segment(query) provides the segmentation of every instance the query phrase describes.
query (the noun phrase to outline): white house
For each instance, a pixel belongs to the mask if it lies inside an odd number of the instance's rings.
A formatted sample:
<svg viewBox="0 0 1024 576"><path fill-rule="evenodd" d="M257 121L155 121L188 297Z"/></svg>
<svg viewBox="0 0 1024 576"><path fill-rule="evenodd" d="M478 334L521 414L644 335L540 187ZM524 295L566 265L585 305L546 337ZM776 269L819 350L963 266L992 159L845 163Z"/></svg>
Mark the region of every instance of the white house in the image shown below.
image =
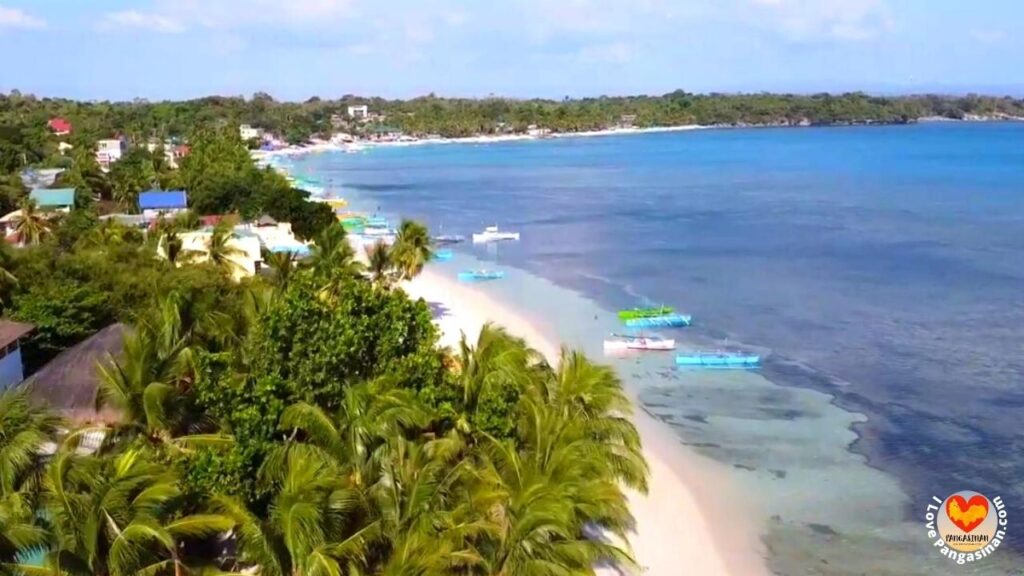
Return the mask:
<svg viewBox="0 0 1024 576"><path fill-rule="evenodd" d="M262 259L260 239L254 234L236 227L232 232L232 238L226 243L229 247L237 249L237 253L227 258L235 264L232 268L232 276L236 280L256 274ZM212 232L212 226L195 231L183 233L178 236L181 242L181 254L188 254L191 262L203 262L207 260L209 251L208 247ZM161 244L158 248L157 253L159 257L167 258L165 247Z"/></svg>
<svg viewBox="0 0 1024 576"><path fill-rule="evenodd" d="M364 105L358 106L347 106L347 112L349 117L362 119L368 117L368 106Z"/></svg>
<svg viewBox="0 0 1024 576"><path fill-rule="evenodd" d="M23 379L23 367L20 349L20 340L31 332L35 328L30 324L8 321L0 321L0 392L20 383Z"/></svg>
<svg viewBox="0 0 1024 576"><path fill-rule="evenodd" d="M101 168L105 171L109 170L111 164L120 160L126 150L126 142L122 139L109 139L99 140L97 144L96 159Z"/></svg>
<svg viewBox="0 0 1024 576"><path fill-rule="evenodd" d="M258 128L255 128L248 124L242 124L239 128L240 137L246 141L260 138L262 134L262 130Z"/></svg>

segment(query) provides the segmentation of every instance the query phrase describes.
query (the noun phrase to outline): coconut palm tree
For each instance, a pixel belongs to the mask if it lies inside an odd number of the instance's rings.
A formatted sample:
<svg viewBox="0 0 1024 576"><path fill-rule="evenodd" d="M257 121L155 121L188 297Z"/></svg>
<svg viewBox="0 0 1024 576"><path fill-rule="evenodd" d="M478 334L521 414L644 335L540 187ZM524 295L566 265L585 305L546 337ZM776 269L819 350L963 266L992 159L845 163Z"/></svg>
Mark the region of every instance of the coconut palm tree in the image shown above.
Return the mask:
<svg viewBox="0 0 1024 576"><path fill-rule="evenodd" d="M13 271L15 264L15 260L10 247L6 242L0 242L0 304L4 307L9 305L12 292L19 286L19 282Z"/></svg>
<svg viewBox="0 0 1024 576"><path fill-rule="evenodd" d="M183 251L183 244L176 228L172 226L166 226L160 236L160 247L168 260L172 265L176 264Z"/></svg>
<svg viewBox="0 0 1024 576"><path fill-rule="evenodd" d="M282 290L286 288L293 273L297 268L296 264L297 260L295 254L289 251L279 252L273 252L263 249L263 260L272 273L271 280L274 286Z"/></svg>
<svg viewBox="0 0 1024 576"><path fill-rule="evenodd" d="M456 358L456 381L459 387L461 399L455 427L462 433L471 435L481 430L503 437L509 437L512 433L516 423L509 415L521 394L533 386L538 380L545 377L549 369L540 353L530 348L522 339L510 335L506 330L488 322L482 328L475 345L470 345L464 333L460 341L458 354Z"/></svg>
<svg viewBox="0 0 1024 576"><path fill-rule="evenodd" d="M309 264L320 276L329 277L341 272L346 273L355 273L359 271L358 265L355 261L355 253L352 247L348 242L344 228L339 225L333 225L324 229L316 239L311 249Z"/></svg>
<svg viewBox="0 0 1024 576"><path fill-rule="evenodd" d="M61 421L44 409L32 406L25 391L6 391L0 394L0 573L4 573L4 566L18 562L21 556L33 550L40 550L47 543L48 533L40 523L35 511L43 470L43 463L39 455L40 449L48 442L53 442Z"/></svg>
<svg viewBox="0 0 1024 576"><path fill-rule="evenodd" d="M38 244L47 236L51 233L50 226L45 215L38 210L36 202L29 197L25 197L20 202L21 213L15 228L15 232L22 244L29 245L34 245Z"/></svg>
<svg viewBox="0 0 1024 576"><path fill-rule="evenodd" d="M216 267L232 275L243 268L236 258L243 255L243 251L232 243L234 236L233 228L229 222L222 221L214 227L206 241L206 259Z"/></svg>
<svg viewBox="0 0 1024 576"><path fill-rule="evenodd" d="M132 435L140 434L157 443L184 446L205 443L220 445L230 443L230 437L213 434L200 434L213 428L192 410L187 392L194 378L196 352L210 343L228 338L216 331L227 323L220 313L203 313L198 305L176 291L160 299L155 310L145 317L125 336L122 354L116 359L112 357L99 365L100 383L96 398L97 408L110 407L120 412L122 429Z"/></svg>
<svg viewBox="0 0 1024 576"><path fill-rule="evenodd" d="M393 251L393 259L402 279L411 279L420 273L425 265L433 256L432 241L426 226L418 222L410 220L403 220L399 227Z"/></svg>
<svg viewBox="0 0 1024 576"><path fill-rule="evenodd" d="M29 401L27 392L22 390L13 390L0 393L0 495L5 495L20 491L27 486L34 486L42 465L37 453L42 445L53 440L61 423L60 419L46 410L33 406Z"/></svg>
<svg viewBox="0 0 1024 576"><path fill-rule="evenodd" d="M366 574L370 544L377 538L378 525L375 521L360 526L352 519L359 515L358 498L343 485L334 462L314 452L298 448L288 452L283 461L261 469L261 478L270 486L273 495L266 514L256 514L236 499L220 496L215 498L212 504L214 510L235 522L238 550L234 568L240 570L258 568L260 574L266 576L309 576L351 574Z"/></svg>
<svg viewBox="0 0 1024 576"><path fill-rule="evenodd" d="M392 248L383 242L379 241L366 250L368 259L367 270L374 285L384 288L389 288L396 279L398 275L395 267Z"/></svg>
<svg viewBox="0 0 1024 576"><path fill-rule="evenodd" d="M396 387L381 379L372 382L355 384L345 389L343 399L333 417L317 406L301 402L286 408L281 417L280 429L294 434L301 430L303 442L316 448L336 461L349 486L362 490L377 481L377 471L388 442L406 431L425 427L429 420L429 414L417 399L414 391ZM287 445L281 449L287 451Z"/></svg>
<svg viewBox="0 0 1024 576"><path fill-rule="evenodd" d="M172 468L148 459L144 452L132 448L113 456L79 454L77 450L78 435L72 434L54 457L46 478L46 510L55 533L55 544L45 560L50 574L85 575L188 574L204 563L198 554L187 554L186 542L210 537L227 532L235 525L229 517L217 514L182 514L182 494Z"/></svg>

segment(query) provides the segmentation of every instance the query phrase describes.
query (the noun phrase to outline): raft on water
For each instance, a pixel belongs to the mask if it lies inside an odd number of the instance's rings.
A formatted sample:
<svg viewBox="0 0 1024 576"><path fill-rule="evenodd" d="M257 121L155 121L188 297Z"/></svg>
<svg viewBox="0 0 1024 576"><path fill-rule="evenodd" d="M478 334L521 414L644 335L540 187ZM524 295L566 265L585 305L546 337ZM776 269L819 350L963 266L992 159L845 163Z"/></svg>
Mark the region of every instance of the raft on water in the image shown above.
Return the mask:
<svg viewBox="0 0 1024 576"><path fill-rule="evenodd" d="M618 313L618 317L623 320L669 315L674 313L674 308L667 306L655 307L637 308L621 310Z"/></svg>
<svg viewBox="0 0 1024 576"><path fill-rule="evenodd" d="M692 319L691 315L673 314L665 314L663 315L624 319L625 326L633 328L675 327L682 327L690 325Z"/></svg>
<svg viewBox="0 0 1024 576"><path fill-rule="evenodd" d="M504 278L505 274L503 271L473 270L463 271L458 273L458 279L461 281L478 281L495 280Z"/></svg>
<svg viewBox="0 0 1024 576"><path fill-rule="evenodd" d="M726 353L697 353L676 355L676 364L683 367L731 368L750 368L759 366L761 360L759 355L738 354Z"/></svg>

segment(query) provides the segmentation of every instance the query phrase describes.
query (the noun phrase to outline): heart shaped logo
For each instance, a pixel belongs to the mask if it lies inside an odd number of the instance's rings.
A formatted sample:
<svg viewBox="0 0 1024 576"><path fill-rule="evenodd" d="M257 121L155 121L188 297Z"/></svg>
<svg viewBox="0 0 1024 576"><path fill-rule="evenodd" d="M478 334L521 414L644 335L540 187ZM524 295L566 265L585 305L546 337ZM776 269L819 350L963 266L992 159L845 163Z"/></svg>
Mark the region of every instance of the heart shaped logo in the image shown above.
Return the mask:
<svg viewBox="0 0 1024 576"><path fill-rule="evenodd" d="M950 521L964 532L969 533L982 523L988 515L989 509L988 499L981 495L975 495L968 500L958 494L950 497L946 503L946 512Z"/></svg>

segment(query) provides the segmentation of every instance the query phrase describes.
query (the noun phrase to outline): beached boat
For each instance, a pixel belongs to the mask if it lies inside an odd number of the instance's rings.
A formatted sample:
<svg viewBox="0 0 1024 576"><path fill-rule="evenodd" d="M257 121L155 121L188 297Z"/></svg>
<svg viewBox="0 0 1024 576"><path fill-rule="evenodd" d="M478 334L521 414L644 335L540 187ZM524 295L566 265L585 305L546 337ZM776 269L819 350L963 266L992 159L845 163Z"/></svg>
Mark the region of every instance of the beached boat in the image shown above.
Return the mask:
<svg viewBox="0 0 1024 576"><path fill-rule="evenodd" d="M438 235L433 238L433 242L437 245L444 245L455 244L460 243L465 241L465 237L460 235Z"/></svg>
<svg viewBox="0 0 1024 576"><path fill-rule="evenodd" d="M615 352L633 350L647 350L666 351L675 349L675 340L652 335L643 336L631 335L613 334L604 340L604 350L607 352Z"/></svg>
<svg viewBox="0 0 1024 576"><path fill-rule="evenodd" d="M442 262L446 261L450 261L454 258L454 254L452 250L438 250L434 252L433 256L433 260Z"/></svg>
<svg viewBox="0 0 1024 576"><path fill-rule="evenodd" d="M462 281L480 281L495 280L504 278L505 274L503 271L477 270L467 270L458 273L458 279Z"/></svg>
<svg viewBox="0 0 1024 576"><path fill-rule="evenodd" d="M474 243L486 243L491 242L513 240L518 241L521 235L517 232L507 232L499 231L498 226L487 226L482 233L475 233L471 236Z"/></svg>
<svg viewBox="0 0 1024 576"><path fill-rule="evenodd" d="M636 318L631 318L624 320L625 326L633 328L679 327L689 326L693 318L689 315L675 314L666 314L658 316L651 316Z"/></svg>
<svg viewBox="0 0 1024 576"><path fill-rule="evenodd" d="M734 353L725 353L719 352L711 353L698 352L694 353L676 355L676 364L683 367L729 368L751 368L759 366L761 360L759 355L754 355Z"/></svg>
<svg viewBox="0 0 1024 576"><path fill-rule="evenodd" d="M659 306L655 307L637 308L621 310L618 312L618 316L621 320L625 320L637 318L643 318L667 315L674 313L674 308L669 306Z"/></svg>

